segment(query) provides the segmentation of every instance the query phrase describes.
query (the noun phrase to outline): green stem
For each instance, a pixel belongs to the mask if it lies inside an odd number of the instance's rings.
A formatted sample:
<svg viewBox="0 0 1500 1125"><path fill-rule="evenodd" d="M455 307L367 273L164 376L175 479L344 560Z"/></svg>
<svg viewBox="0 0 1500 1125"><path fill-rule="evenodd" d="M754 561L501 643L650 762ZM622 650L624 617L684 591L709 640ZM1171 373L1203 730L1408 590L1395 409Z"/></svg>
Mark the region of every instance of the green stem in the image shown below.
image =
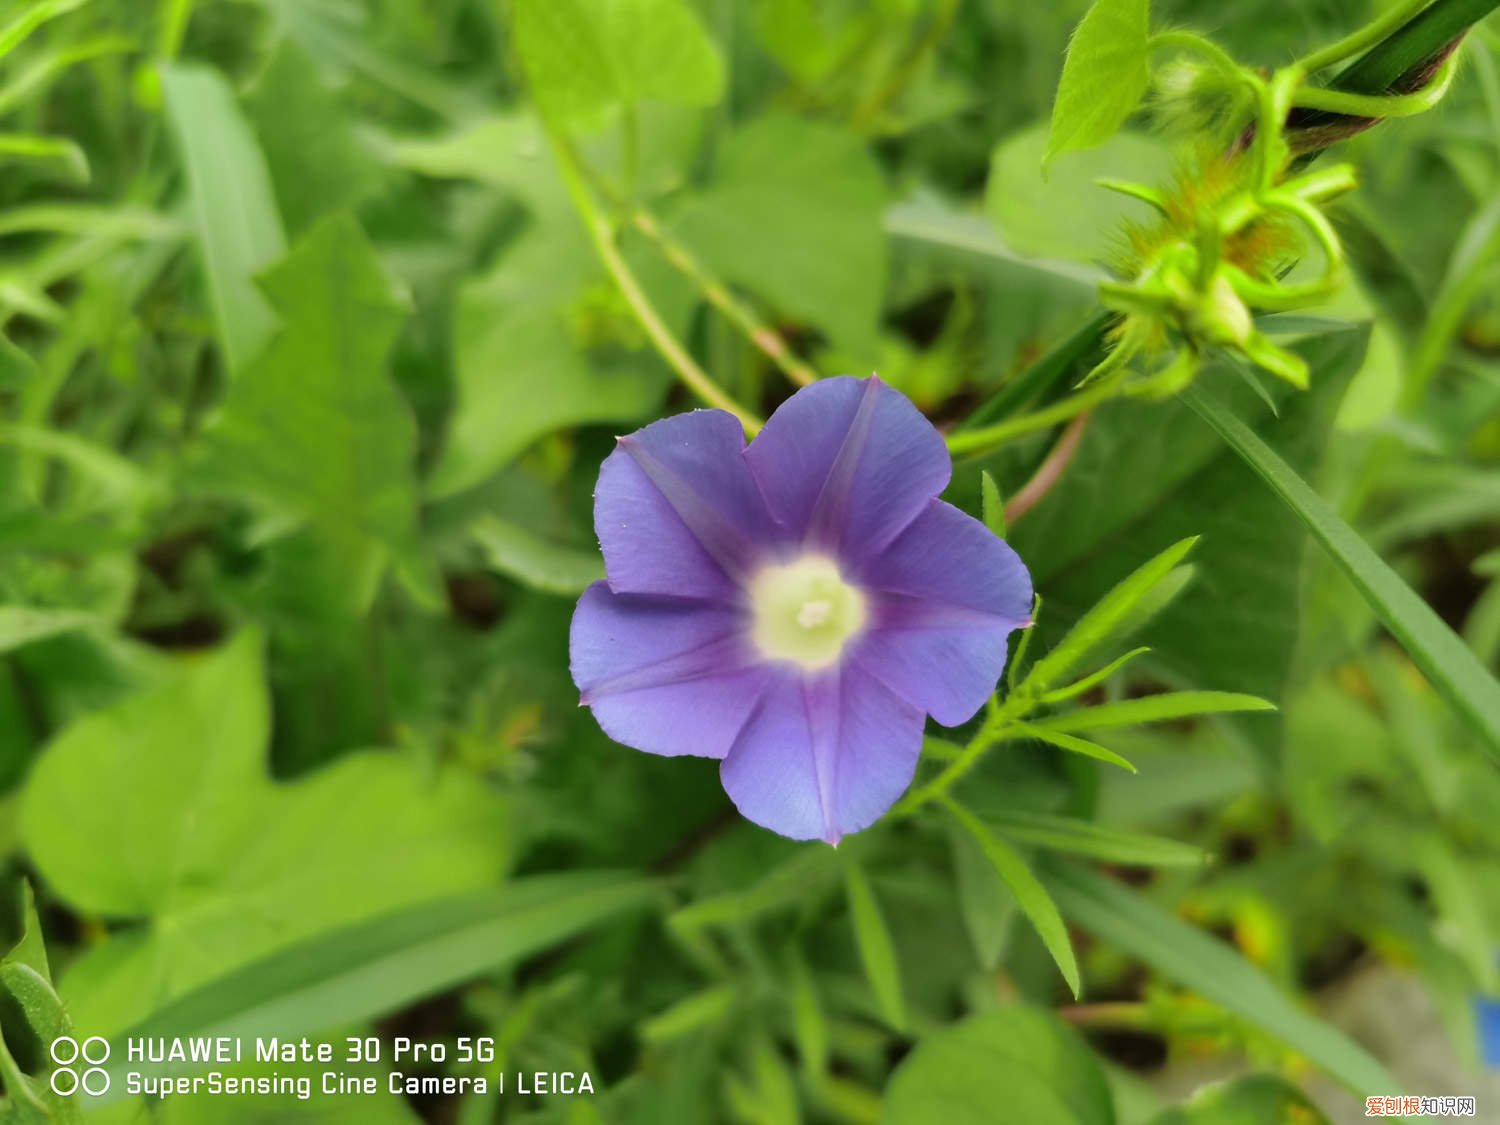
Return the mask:
<svg viewBox="0 0 1500 1125"><path fill-rule="evenodd" d="M796 355L778 332L762 320L750 307L739 300L684 247L669 236L648 212L638 208L631 217L632 225L655 244L668 262L693 283L703 297L729 320L744 336L792 381L806 387L819 380L819 374Z"/></svg>
<svg viewBox="0 0 1500 1125"><path fill-rule="evenodd" d="M1500 0L1436 0L1371 48L1369 52L1338 75L1332 84L1339 89L1352 92L1377 94L1399 88L1402 81L1410 81L1413 87L1425 64L1439 56L1443 49L1500 6Z"/></svg>
<svg viewBox="0 0 1500 1125"><path fill-rule="evenodd" d="M1370 22L1344 38L1307 55L1296 63L1306 73L1312 73L1361 54L1385 38L1429 4L1432 0L1407 0L1396 4Z"/></svg>
<svg viewBox="0 0 1500 1125"><path fill-rule="evenodd" d="M709 405L728 411L736 417L750 436L758 432L763 423L757 416L736 402L703 371L663 321L618 248L613 227L598 205L588 187L577 156L565 139L549 129L548 134L554 148L565 184L600 259L655 347L684 384Z"/></svg>
<svg viewBox="0 0 1500 1125"><path fill-rule="evenodd" d="M720 312L761 352L795 383L804 387L818 381L820 375L796 355L778 332L764 321L747 305L735 297L728 287L706 269L689 250L670 236L651 213L634 202L634 188L625 194L603 180L574 156L587 186L591 185L640 233L649 239L666 260L697 288L700 295ZM626 132L624 139L628 149L634 130ZM632 169L636 162L634 156L625 162Z"/></svg>
<svg viewBox="0 0 1500 1125"><path fill-rule="evenodd" d="M1305 86L1296 91L1292 99L1293 107L1320 110L1347 116L1374 118L1391 118L1417 115L1431 109L1447 94L1457 70L1457 52L1448 58L1430 83L1419 90L1408 94L1380 95L1356 94L1328 88Z"/></svg>
<svg viewBox="0 0 1500 1125"><path fill-rule="evenodd" d="M1253 83L1259 80L1227 52L1211 40L1195 33L1181 30L1158 32L1152 36L1148 44L1148 50L1182 50L1197 54L1218 68L1229 74Z"/></svg>
<svg viewBox="0 0 1500 1125"><path fill-rule="evenodd" d="M945 798L954 785L976 766L986 752L1015 733L1005 729L1033 708L1036 701L1029 693L1020 694L1013 691L999 706L992 705L983 724L958 755L931 781L907 794L895 808L892 815L898 817L908 816L928 804Z"/></svg>
<svg viewBox="0 0 1500 1125"><path fill-rule="evenodd" d="M978 406L972 414L958 423L955 432L968 432L1003 418L1013 410L1034 399L1045 396L1075 368L1091 362L1100 349L1105 336L1117 318L1113 312L1104 311L1094 314L1071 334Z"/></svg>
<svg viewBox="0 0 1500 1125"><path fill-rule="evenodd" d="M950 452L956 456L985 452L1017 437L1043 430L1070 419L1117 395L1119 387L1109 382L1105 382L1072 395L1050 406L1034 412L1017 416L993 425L949 434L946 439Z"/></svg>

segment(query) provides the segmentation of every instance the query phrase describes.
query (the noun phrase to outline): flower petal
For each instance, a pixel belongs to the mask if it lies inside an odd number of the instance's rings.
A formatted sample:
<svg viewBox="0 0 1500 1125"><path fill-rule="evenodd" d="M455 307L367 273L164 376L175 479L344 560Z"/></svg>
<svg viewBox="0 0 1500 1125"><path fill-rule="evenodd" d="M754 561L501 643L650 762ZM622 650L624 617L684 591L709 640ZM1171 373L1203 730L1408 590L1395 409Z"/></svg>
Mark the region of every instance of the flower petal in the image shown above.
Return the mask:
<svg viewBox="0 0 1500 1125"><path fill-rule="evenodd" d="M616 741L647 752L668 756L687 755L721 758L727 754L771 677L770 669L756 662L745 641L743 614L727 607L612 592L605 582L594 582L580 598L570 630L571 671L583 698L606 733Z"/></svg>
<svg viewBox="0 0 1500 1125"><path fill-rule="evenodd" d="M869 592L874 606L871 625L852 648L849 659L945 726L958 725L972 716L992 693L1006 663L1009 632L1030 623L1033 598L1031 575L1013 550L978 521L945 502L934 500L881 555L864 563L852 577Z"/></svg>
<svg viewBox="0 0 1500 1125"><path fill-rule="evenodd" d="M823 839L832 843L871 824L890 808L910 784L921 748L923 717L920 711L858 668L846 667L812 679L792 670L777 669L758 706L721 766L721 779L732 800L746 818L792 839Z"/></svg>
<svg viewBox="0 0 1500 1125"><path fill-rule="evenodd" d="M651 593L729 602L739 598L740 581L766 550L773 526L744 458L745 438L738 420L723 410L699 410L661 420L623 438L602 465L595 495L595 522L611 588L618 592Z"/></svg>
<svg viewBox="0 0 1500 1125"><path fill-rule="evenodd" d="M771 513L794 538L848 560L863 557L884 547L948 484L952 462L940 434L906 397L874 378L828 378L797 392L775 412L745 454Z"/></svg>

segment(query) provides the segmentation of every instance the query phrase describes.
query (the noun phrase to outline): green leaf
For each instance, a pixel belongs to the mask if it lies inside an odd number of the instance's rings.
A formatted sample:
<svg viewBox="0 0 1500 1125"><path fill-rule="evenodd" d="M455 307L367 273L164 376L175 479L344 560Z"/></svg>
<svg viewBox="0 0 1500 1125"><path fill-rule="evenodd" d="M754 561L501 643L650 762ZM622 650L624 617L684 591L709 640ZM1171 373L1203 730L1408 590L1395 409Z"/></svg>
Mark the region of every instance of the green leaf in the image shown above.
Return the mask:
<svg viewBox="0 0 1500 1125"><path fill-rule="evenodd" d="M1057 869L1048 881L1061 908L1076 923L1119 951L1140 959L1172 981L1237 1014L1294 1049L1359 1095L1397 1093L1401 1087L1379 1062L1340 1031L1304 1011L1258 970L1230 947L1160 909L1147 898L1103 876L1071 866Z"/></svg>
<svg viewBox="0 0 1500 1125"><path fill-rule="evenodd" d="M959 908L979 965L986 970L993 970L1000 962L1006 949L1017 908L1015 899L973 837L957 825L952 825L949 833L955 888Z"/></svg>
<svg viewBox="0 0 1500 1125"><path fill-rule="evenodd" d="M50 1083L54 1064L49 1050L54 1039L75 1032L70 1016L51 984L48 960L34 896L28 883L20 883L21 935L17 943L0 957L0 1063L0 1121L10 1125L69 1125L80 1120L79 1098L55 1093Z"/></svg>
<svg viewBox="0 0 1500 1125"><path fill-rule="evenodd" d="M1002 139L993 151L985 195L986 213L1005 240L1019 252L1033 257L1093 264L1110 257L1118 248L1121 228L1130 220L1143 221L1154 214L1146 205L1100 186L1097 181L1104 176L1153 184L1167 179L1172 167L1170 150L1158 141L1136 133L1122 133L1090 153L1071 153L1050 161L1044 174L1042 166L1046 135L1038 125Z"/></svg>
<svg viewBox="0 0 1500 1125"><path fill-rule="evenodd" d="M37 0L25 7L16 17L0 28L0 58L3 58L28 38L39 27L47 22L82 6L87 0Z"/></svg>
<svg viewBox="0 0 1500 1125"><path fill-rule="evenodd" d="M535 121L521 117L491 122L443 142L423 147L403 146L404 158L437 174L483 177L517 194L531 213L532 223L488 271L466 281L459 290L453 332L457 398L443 452L427 485L430 495L444 497L474 486L515 459L536 440L561 428L596 422L635 422L657 407L670 379L599 264L578 218L567 208L565 192ZM682 277L655 252L627 239L623 253L671 329L681 332L694 301Z"/></svg>
<svg viewBox="0 0 1500 1125"><path fill-rule="evenodd" d="M680 1000L641 1023L637 1032L643 1041L654 1045L705 1032L725 1019L740 1000L738 989L730 985L721 985L694 993Z"/></svg>
<svg viewBox="0 0 1500 1125"><path fill-rule="evenodd" d="M1196 578L1143 626L1131 642L1152 648L1137 664L1172 687L1228 687L1280 703L1299 630L1304 534L1240 459L1180 401L1146 404L1118 402L1092 419L1064 480L1011 531L1010 542L1030 566L1037 588L1046 592L1046 608L1038 622L1042 640L1055 644L1061 627L1080 618L1128 573L1186 536L1202 536L1192 555ZM1318 377L1309 393L1277 390L1282 416L1274 419L1258 396L1224 372L1210 369L1200 376L1234 401L1292 463L1308 469L1318 463L1345 383L1362 361L1366 331L1344 332L1299 342L1295 347ZM1233 724L1266 754L1272 753L1280 723L1255 716ZM1143 608L1189 576L1180 566L1141 604ZM1129 618L1116 630L1116 644L1124 640L1133 622Z"/></svg>
<svg viewBox="0 0 1500 1125"><path fill-rule="evenodd" d="M0 655L31 643L98 623L100 619L92 614L77 611L19 606L0 606Z"/></svg>
<svg viewBox="0 0 1500 1125"><path fill-rule="evenodd" d="M995 814L987 818L990 825L1001 834L1022 843L1050 850L1087 856L1116 863L1154 867L1196 867L1205 864L1206 855L1198 847L1165 838L1118 830L1089 821L1039 814L1014 812Z"/></svg>
<svg viewBox="0 0 1500 1125"><path fill-rule="evenodd" d="M973 838L1015 898L1020 908L1031 922L1062 974L1075 998L1080 994L1080 979L1077 964L1066 929L1051 897L1020 856L966 809L951 800L947 804L954 817Z"/></svg>
<svg viewBox="0 0 1500 1125"><path fill-rule="evenodd" d="M1197 543L1197 537L1180 540L1153 557L1114 587L1083 615L1057 645L1035 663L1022 685L1022 689L1041 694L1068 675L1096 649L1108 640L1131 611L1178 566Z"/></svg>
<svg viewBox="0 0 1500 1125"><path fill-rule="evenodd" d="M1268 711L1277 710L1275 705L1259 697L1237 693L1210 691L1184 691L1164 693L1083 708L1062 715L1050 716L1035 721L1035 726L1057 733L1161 722L1209 714Z"/></svg>
<svg viewBox="0 0 1500 1125"><path fill-rule="evenodd" d="M115 507L116 516L148 507L162 493L162 480L112 449L74 433L40 426L0 423L0 444L11 444L25 450L54 458L68 466L94 490L102 503Z"/></svg>
<svg viewBox="0 0 1500 1125"><path fill-rule="evenodd" d="M1004 503L997 485L992 475L986 469L981 475L982 513L984 523L997 537L1004 539L1007 532Z"/></svg>
<svg viewBox="0 0 1500 1125"><path fill-rule="evenodd" d="M79 1025L104 1034L120 1030L166 1001L261 956L321 932L417 902L493 884L506 867L506 805L473 778L446 770L437 774L407 756L373 751L347 755L325 770L289 783L274 783L264 770L269 720L259 640L248 632L219 651L195 659L165 683L93 713L69 726L37 761L23 797L21 834L32 861L56 894L79 912L144 923L115 928L73 964L62 986Z"/></svg>
<svg viewBox="0 0 1500 1125"><path fill-rule="evenodd" d="M537 104L562 127L588 128L599 125L610 108L650 99L704 107L718 101L724 90L724 68L717 51L689 5L677 0L518 0L513 5L515 39Z"/></svg>
<svg viewBox="0 0 1500 1125"><path fill-rule="evenodd" d="M282 329L231 388L221 412L207 434L207 457L200 469L204 484L245 495L275 521L307 520L343 579L344 599L355 612L368 605L387 560L416 558L415 426L406 402L385 371L386 358L403 321L406 308L354 220L339 214L318 224L261 281L262 289L283 319Z"/></svg>
<svg viewBox="0 0 1500 1125"><path fill-rule="evenodd" d="M586 551L549 542L523 528L492 515L485 515L472 524L472 534L484 554L485 562L496 570L534 589L562 595L577 595L593 582L604 578L603 562L597 551Z"/></svg>
<svg viewBox="0 0 1500 1125"><path fill-rule="evenodd" d="M1085 693L1102 684L1138 656L1148 653L1149 647L1142 646L1130 650L1101 668L1063 687L1044 692L1039 698L1042 703L1055 703L1069 700ZM1137 603L1137 610L1126 614L1127 626L1119 630L1123 633L1129 633L1128 623L1143 604L1151 599L1151 594L1141 603ZM1189 568L1179 567L1167 576L1178 574ZM1161 590L1165 581L1154 589Z"/></svg>
<svg viewBox="0 0 1500 1125"><path fill-rule="evenodd" d="M799 950L793 945L789 954L789 973L795 1040L804 1071L811 1078L821 1077L828 1071L829 1033L828 1022L812 975Z"/></svg>
<svg viewBox="0 0 1500 1125"><path fill-rule="evenodd" d="M861 960L883 1018L894 1030L901 1031L906 1027L907 1017L899 963L888 927L866 876L857 864L851 864L846 871L846 890L851 919Z"/></svg>
<svg viewBox="0 0 1500 1125"><path fill-rule="evenodd" d="M1028 1125L1116 1125L1109 1087L1094 1055L1078 1034L1049 1012L1008 1004L926 1036L894 1072L885 1094L879 1125L991 1125L998 1120L1024 1122Z"/></svg>
<svg viewBox="0 0 1500 1125"><path fill-rule="evenodd" d="M840 869L840 856L833 848L799 848L787 859L744 890L700 899L669 915L669 924L675 929L689 931L710 925L733 924L751 921L759 915L799 904L812 892L833 881Z"/></svg>
<svg viewBox="0 0 1500 1125"><path fill-rule="evenodd" d="M356 137L349 118L316 66L291 39L283 39L247 94L246 111L258 137L270 174L280 212L289 232L296 236L323 215L357 204L379 185L379 165Z"/></svg>
<svg viewBox="0 0 1500 1125"><path fill-rule="evenodd" d="M747 287L783 314L823 329L842 348L860 355L875 355L877 322L885 287L886 265L882 218L884 190L879 170L857 134L781 113L758 118L723 141L712 182L671 219L673 231L709 269L724 279Z"/></svg>
<svg viewBox="0 0 1500 1125"><path fill-rule="evenodd" d="M1148 1125L1262 1125L1269 1122L1294 1122L1298 1125L1328 1125L1328 1118L1298 1090L1283 1079L1268 1075L1252 1075L1203 1088L1184 1105L1166 1111L1150 1119Z"/></svg>
<svg viewBox="0 0 1500 1125"><path fill-rule="evenodd" d="M32 165L53 166L58 177L76 185L86 184L90 177L88 160L84 151L70 138L32 134L0 133L0 163L11 160L27 162Z"/></svg>
<svg viewBox="0 0 1500 1125"><path fill-rule="evenodd" d="M1048 160L1067 151L1095 147L1111 138L1140 103L1150 82L1149 55L1150 0L1095 0L1080 22L1069 43L1053 109L1047 151Z"/></svg>
<svg viewBox="0 0 1500 1125"><path fill-rule="evenodd" d="M270 337L276 318L253 280L257 272L284 254L285 242L265 161L236 104L230 86L215 70L175 62L158 68L168 116L187 177L193 225L202 258L218 331L230 372L237 375Z"/></svg>
<svg viewBox="0 0 1500 1125"><path fill-rule="evenodd" d="M1016 722L1011 727L1017 736L1034 738L1061 749L1113 765L1132 773L1138 772L1136 767L1125 758L1100 745L1044 725Z"/></svg>
<svg viewBox="0 0 1500 1125"><path fill-rule="evenodd" d="M573 872L522 878L504 887L426 902L304 940L239 968L164 1005L117 1039L164 1036L296 1037L371 1019L547 949L622 914L641 909L656 898L657 884L628 872Z"/></svg>
<svg viewBox="0 0 1500 1125"><path fill-rule="evenodd" d="M1491 753L1500 759L1500 684L1479 662L1469 648L1415 592L1378 556L1298 474L1270 447L1210 393L1194 388L1186 400L1286 505L1345 574L1443 698L1482 737Z"/></svg>
<svg viewBox="0 0 1500 1125"><path fill-rule="evenodd" d="M949 251L949 256L972 265L1014 267L1059 280L1080 291L1092 294L1099 282L1108 276L1103 270L1071 260L1048 257L1049 250L1039 254L1019 248L1027 242L1027 231L1020 232L1022 243L1013 245L1008 237L1002 237L995 229L1004 206L998 186L991 209L993 218L958 210L940 200L922 198L893 205L885 213L884 226L888 235L914 244ZM966 417L959 422L960 427L973 424L971 417ZM1028 164L1027 174L1035 170Z"/></svg>

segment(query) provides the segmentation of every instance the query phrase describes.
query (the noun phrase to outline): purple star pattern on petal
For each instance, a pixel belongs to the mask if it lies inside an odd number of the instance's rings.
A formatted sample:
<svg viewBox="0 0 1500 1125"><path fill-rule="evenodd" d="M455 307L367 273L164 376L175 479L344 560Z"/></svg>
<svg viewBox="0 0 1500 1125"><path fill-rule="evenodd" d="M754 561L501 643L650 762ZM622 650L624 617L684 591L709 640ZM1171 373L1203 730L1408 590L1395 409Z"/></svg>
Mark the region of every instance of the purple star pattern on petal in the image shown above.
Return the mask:
<svg viewBox="0 0 1500 1125"><path fill-rule="evenodd" d="M608 575L580 598L571 633L572 675L606 733L619 742L655 754L719 757L724 788L746 818L791 838L835 841L876 821L910 784L920 750L924 714L948 726L967 721L987 699L1005 665L1009 632L1030 624L1032 581L1018 556L977 521L936 498L950 478L951 463L940 435L906 398L875 379L837 378L805 388L784 403L749 446L732 415L708 409L665 419L623 439L601 468L594 512Z"/></svg>

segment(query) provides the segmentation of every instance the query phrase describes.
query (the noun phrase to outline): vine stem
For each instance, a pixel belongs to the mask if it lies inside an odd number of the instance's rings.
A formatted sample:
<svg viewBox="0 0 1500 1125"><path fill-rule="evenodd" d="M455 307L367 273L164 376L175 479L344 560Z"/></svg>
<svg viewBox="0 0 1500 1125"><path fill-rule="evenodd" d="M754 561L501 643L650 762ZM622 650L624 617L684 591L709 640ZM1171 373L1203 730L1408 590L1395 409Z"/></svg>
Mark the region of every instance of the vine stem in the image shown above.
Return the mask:
<svg viewBox="0 0 1500 1125"><path fill-rule="evenodd" d="M1304 73L1312 73L1360 54L1374 46L1430 4L1432 0L1407 0L1396 4L1373 20L1342 39L1309 54L1296 63Z"/></svg>
<svg viewBox="0 0 1500 1125"><path fill-rule="evenodd" d="M738 299L683 246L666 233L650 212L637 208L630 220L635 229L655 243L665 259L696 286L703 297L739 330L759 350L793 382L806 387L819 380L819 374L797 356L779 333L759 318L755 312Z"/></svg>
<svg viewBox="0 0 1500 1125"><path fill-rule="evenodd" d="M1199 55L1230 75L1252 80L1253 76L1225 50L1208 38L1192 32L1180 30L1158 32L1149 39L1148 50L1185 50Z"/></svg>
<svg viewBox="0 0 1500 1125"><path fill-rule="evenodd" d="M1029 697L1012 694L1000 705L993 708L979 730L964 747L958 756L949 763L937 777L907 794L892 811L892 817L903 817L911 815L926 805L944 798L958 781L976 766L987 750L1005 739L1005 727L1018 715L1024 712L1031 702Z"/></svg>
<svg viewBox="0 0 1500 1125"><path fill-rule="evenodd" d="M805 387L819 380L819 374L795 354L782 336L739 299L684 246L669 235L650 211L636 202L634 190L624 195L598 175L573 152L574 163L586 185L591 185L619 212L622 222L627 222L652 243L670 265L690 281L703 297L794 383ZM638 143L632 140L637 127L631 126L624 137L628 148ZM633 167L639 158L631 158L627 163Z"/></svg>
<svg viewBox="0 0 1500 1125"><path fill-rule="evenodd" d="M1305 86L1298 89L1292 97L1292 107L1318 110L1347 116L1373 118L1392 118L1416 115L1431 109L1446 95L1457 72L1458 51L1454 51L1443 64L1431 82L1417 91L1405 94L1375 95L1356 94L1329 88Z"/></svg>
<svg viewBox="0 0 1500 1125"><path fill-rule="evenodd" d="M1091 415L1090 411L1084 411L1073 419L1064 430L1056 444L1033 475L1012 498L1005 508L1004 514L1007 525L1012 525L1043 500L1064 476L1079 446Z"/></svg>
<svg viewBox="0 0 1500 1125"><path fill-rule="evenodd" d="M684 384L709 405L728 411L740 421L748 436L754 436L764 424L762 420L727 394L697 363L664 322L620 252L614 227L602 211L589 189L577 155L566 140L549 127L548 132L566 186L598 256L656 349Z"/></svg>
<svg viewBox="0 0 1500 1125"><path fill-rule="evenodd" d="M993 425L949 434L946 439L951 454L958 455L970 455L985 452L1017 437L1050 428L1059 423L1069 420L1118 394L1118 388L1113 382L1106 380L1043 409L1031 413L1019 415Z"/></svg>

